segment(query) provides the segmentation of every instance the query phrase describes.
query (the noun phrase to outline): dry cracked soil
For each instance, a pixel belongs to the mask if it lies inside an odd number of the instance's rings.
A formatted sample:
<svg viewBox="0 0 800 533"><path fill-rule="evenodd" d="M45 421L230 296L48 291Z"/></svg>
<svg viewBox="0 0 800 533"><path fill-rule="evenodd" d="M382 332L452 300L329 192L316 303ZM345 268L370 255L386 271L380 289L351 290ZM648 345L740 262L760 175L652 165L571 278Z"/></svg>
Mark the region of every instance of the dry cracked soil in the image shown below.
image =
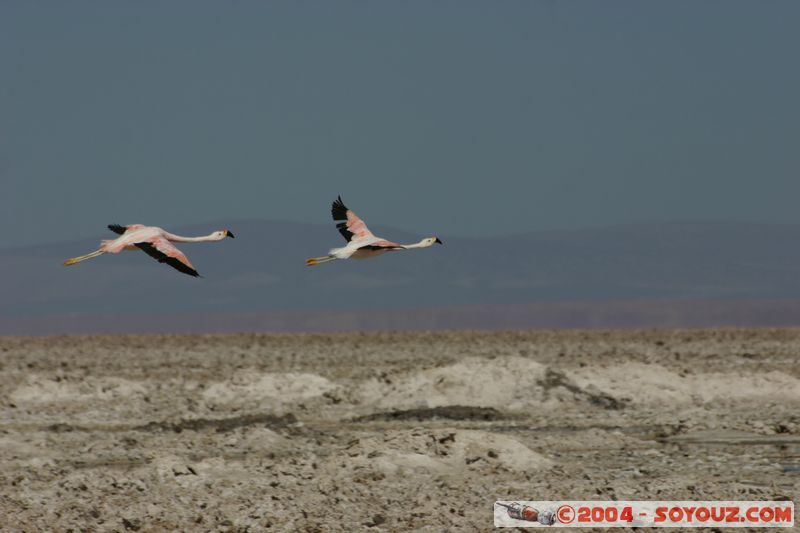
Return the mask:
<svg viewBox="0 0 800 533"><path fill-rule="evenodd" d="M800 478L800 329L733 330L579 331L303 334L159 335L25 338L0 337L0 530L122 532L131 531L484 531L492 529L494 500L618 499L749 500L797 499Z"/></svg>

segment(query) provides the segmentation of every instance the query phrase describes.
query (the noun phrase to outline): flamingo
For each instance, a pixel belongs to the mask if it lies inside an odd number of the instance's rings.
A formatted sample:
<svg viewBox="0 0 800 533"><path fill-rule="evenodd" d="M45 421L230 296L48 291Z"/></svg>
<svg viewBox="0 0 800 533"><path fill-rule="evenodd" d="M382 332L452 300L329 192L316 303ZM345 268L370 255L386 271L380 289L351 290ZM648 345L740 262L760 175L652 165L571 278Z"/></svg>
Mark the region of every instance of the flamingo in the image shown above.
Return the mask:
<svg viewBox="0 0 800 533"><path fill-rule="evenodd" d="M112 240L102 240L100 248L96 251L85 255L71 258L64 261L64 266L69 266L108 253L118 253L124 250L141 250L161 263L166 263L181 272L196 277L200 276L184 253L175 247L171 242L196 242L219 241L227 237L235 238L233 234L228 229L216 231L206 236L194 237L184 237L172 234L159 227L136 224L124 226L112 223L108 228L121 236Z"/></svg>
<svg viewBox="0 0 800 533"><path fill-rule="evenodd" d="M420 242L411 244L401 244L389 241L376 236L369 230L364 222L351 210L346 207L340 196L333 202L331 212L334 220L339 231L348 243L345 247L331 249L328 256L310 258L306 260L306 265L311 266L339 259L364 259L379 256L386 252L429 247L435 244L443 244L438 237L423 238Z"/></svg>

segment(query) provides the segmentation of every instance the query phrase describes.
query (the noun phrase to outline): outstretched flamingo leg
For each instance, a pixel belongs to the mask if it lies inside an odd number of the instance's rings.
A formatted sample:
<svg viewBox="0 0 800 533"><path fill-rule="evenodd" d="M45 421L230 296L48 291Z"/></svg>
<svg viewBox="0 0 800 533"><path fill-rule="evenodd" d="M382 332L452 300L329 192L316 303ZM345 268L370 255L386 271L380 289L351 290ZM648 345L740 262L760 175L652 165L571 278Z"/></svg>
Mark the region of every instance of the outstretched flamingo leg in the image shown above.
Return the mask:
<svg viewBox="0 0 800 533"><path fill-rule="evenodd" d="M312 266L323 263L335 260L338 258L329 255L320 257L310 258L306 260L306 266Z"/></svg>
<svg viewBox="0 0 800 533"><path fill-rule="evenodd" d="M81 256L70 258L64 261L64 266L69 266L92 258L97 257L105 253L105 252L101 250L97 250L97 251Z"/></svg>

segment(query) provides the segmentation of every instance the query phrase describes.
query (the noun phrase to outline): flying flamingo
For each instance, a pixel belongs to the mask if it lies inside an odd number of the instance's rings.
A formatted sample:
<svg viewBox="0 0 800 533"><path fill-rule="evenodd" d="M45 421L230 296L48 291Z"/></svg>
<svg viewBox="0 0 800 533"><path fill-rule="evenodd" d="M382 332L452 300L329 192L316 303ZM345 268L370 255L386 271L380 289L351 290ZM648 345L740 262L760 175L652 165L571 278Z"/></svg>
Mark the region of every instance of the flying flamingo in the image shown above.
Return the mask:
<svg viewBox="0 0 800 533"><path fill-rule="evenodd" d="M227 230L216 231L206 236L196 237L183 237L169 233L161 228L136 224L125 226L114 224L108 226L108 229L122 236L112 240L102 240L100 248L96 251L85 255L71 258L63 262L66 267L101 255L105 253L118 253L124 250L141 250L161 263L166 263L181 272L196 277L200 276L189 260L180 250L173 246L172 242L195 242L218 241L228 237L234 238L234 234Z"/></svg>
<svg viewBox="0 0 800 533"><path fill-rule="evenodd" d="M436 243L443 244L438 237L428 237L415 244L401 244L385 240L376 236L369 230L364 222L351 210L346 207L340 196L333 202L331 212L334 221L343 221L337 223L337 228L348 243L345 247L331 249L329 255L306 259L306 265L311 266L339 259L364 259L374 257L390 251L397 251L418 248L426 248Z"/></svg>

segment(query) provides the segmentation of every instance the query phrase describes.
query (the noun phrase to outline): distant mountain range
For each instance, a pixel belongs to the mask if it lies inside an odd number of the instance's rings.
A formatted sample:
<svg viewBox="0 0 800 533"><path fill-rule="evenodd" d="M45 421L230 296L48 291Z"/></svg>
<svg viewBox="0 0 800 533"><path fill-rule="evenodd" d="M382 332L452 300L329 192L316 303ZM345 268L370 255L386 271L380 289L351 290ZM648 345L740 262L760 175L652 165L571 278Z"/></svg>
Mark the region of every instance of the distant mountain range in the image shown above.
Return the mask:
<svg viewBox="0 0 800 533"><path fill-rule="evenodd" d="M397 329L560 327L643 327L713 325L800 325L800 226L738 223L688 223L623 225L590 230L546 231L496 238L453 238L439 234L445 246L386 255L375 260L335 262L314 267L304 267L304 261L344 242L332 225L250 220L234 220L169 229L189 236L227 227L237 235L234 241L180 245L204 278L195 280L136 252L105 256L71 267L62 267L62 259L95 250L100 238L114 238L112 232L100 232L93 238L49 245L0 249L0 334L23 334L162 331ZM375 232L401 242L415 242L422 236L376 226Z"/></svg>

